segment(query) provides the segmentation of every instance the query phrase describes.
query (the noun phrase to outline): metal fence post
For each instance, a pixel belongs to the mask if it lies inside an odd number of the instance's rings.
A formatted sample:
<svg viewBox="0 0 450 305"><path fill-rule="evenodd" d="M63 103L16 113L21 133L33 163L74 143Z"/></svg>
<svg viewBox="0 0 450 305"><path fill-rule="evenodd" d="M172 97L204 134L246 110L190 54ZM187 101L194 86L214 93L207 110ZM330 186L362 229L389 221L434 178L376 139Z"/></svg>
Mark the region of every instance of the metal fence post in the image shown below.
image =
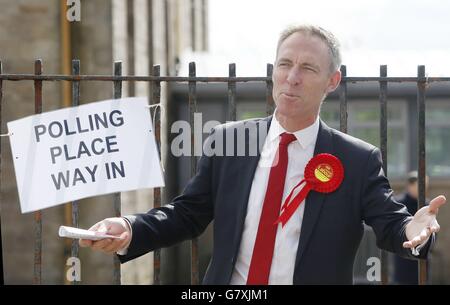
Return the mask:
<svg viewBox="0 0 450 305"><path fill-rule="evenodd" d="M340 131L346 133L348 132L348 126L347 121L348 117L347 108L347 93L346 66L342 65L340 69L341 71L342 80L340 84L339 98L340 100Z"/></svg>
<svg viewBox="0 0 450 305"><path fill-rule="evenodd" d="M153 268L154 274L154 285L160 285L161 252L161 250L159 249L154 251L154 264ZM161 157L160 123L160 117L157 112L157 108L155 108L155 122L152 123L155 127L154 131L159 154L160 159ZM152 95L151 104L161 104L161 81L154 81L152 87ZM161 188L155 188L153 197L154 203L154 208L157 208L161 206ZM153 68L152 75L156 77L160 77L160 66L156 64ZM159 109L163 109L160 106Z"/></svg>
<svg viewBox="0 0 450 305"><path fill-rule="evenodd" d="M40 285L42 281L42 215L41 211L34 212L34 222L35 237L34 258L34 269L33 284ZM35 114L40 114L42 111L42 80L34 80L35 98ZM35 75L42 75L42 63L41 59L37 59L34 65Z"/></svg>
<svg viewBox="0 0 450 305"><path fill-rule="evenodd" d="M425 101L426 89L427 81L425 77L425 65L418 65L417 96L418 127L418 184L419 188L418 205L418 210L425 206L425 187L426 165L426 157L425 134ZM419 260L418 281L419 285L423 285L427 284L427 278L428 276L427 271L426 260L421 259Z"/></svg>
<svg viewBox="0 0 450 305"><path fill-rule="evenodd" d="M236 119L236 82L230 80L228 83L228 120L231 121L235 121ZM229 77L232 78L236 77L236 65L235 63L231 63L230 65L229 63Z"/></svg>
<svg viewBox="0 0 450 305"><path fill-rule="evenodd" d="M274 109L275 107L273 97L273 92L272 94L273 88L272 76L273 74L273 65L271 64L267 64L266 71L267 80L266 81L266 113L268 116L272 114L273 114Z"/></svg>
<svg viewBox="0 0 450 305"><path fill-rule="evenodd" d="M191 285L199 285L199 268L198 245L198 238L194 238L191 242ZM197 110L196 81L191 80L188 85L189 89L189 106L190 116L189 118L190 126L194 126L194 116ZM195 139L194 128L191 128L191 178L196 174L197 161L195 153ZM189 62L189 78L196 78L196 67L195 62Z"/></svg>
<svg viewBox="0 0 450 305"><path fill-rule="evenodd" d="M74 107L79 106L80 94L80 82L75 80L72 83L72 106ZM79 206L77 201L72 201L72 226L79 228ZM71 247L71 257L78 258L79 256L79 248L78 239L73 239ZM72 75L77 76L75 75L80 75L80 60L72 60ZM78 282L74 279L71 284L75 286Z"/></svg>
<svg viewBox="0 0 450 305"><path fill-rule="evenodd" d="M379 94L380 108L380 145L383 163L383 169L386 176L387 176L387 169L388 165L387 154L387 81L379 81L380 90ZM388 284L388 266L388 254L385 250L381 250L381 283L384 285ZM380 77L387 77L387 65L380 65Z"/></svg>
<svg viewBox="0 0 450 305"><path fill-rule="evenodd" d="M113 276L113 282L116 286L121 284L121 271L120 262L117 256L114 254L113 261L114 265ZM113 202L115 217L121 217L121 193L119 192L113 194ZM113 99L120 99L122 96L122 81L118 80L113 82ZM114 62L113 71L114 76L122 76L122 62L118 61Z"/></svg>

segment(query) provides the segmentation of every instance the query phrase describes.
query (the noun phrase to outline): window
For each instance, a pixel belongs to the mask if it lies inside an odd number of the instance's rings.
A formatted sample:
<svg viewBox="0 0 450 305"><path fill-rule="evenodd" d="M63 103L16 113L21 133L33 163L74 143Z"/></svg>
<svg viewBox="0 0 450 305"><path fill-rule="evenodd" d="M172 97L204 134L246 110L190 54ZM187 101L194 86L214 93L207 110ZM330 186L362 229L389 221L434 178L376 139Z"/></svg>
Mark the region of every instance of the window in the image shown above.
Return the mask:
<svg viewBox="0 0 450 305"><path fill-rule="evenodd" d="M434 101L426 104L426 115L425 119L426 129L425 133L426 135L426 169L429 176L450 176L450 141L447 140L450 139L450 104L443 101Z"/></svg>
<svg viewBox="0 0 450 305"><path fill-rule="evenodd" d="M409 157L408 142L408 136L406 131L407 123L407 111L406 102L392 100L388 102L388 137L387 141L388 161L388 172L389 176L398 177L406 174ZM374 145L380 148L380 122L379 124L380 110L379 101L375 100L371 101L352 100L347 102L348 122L348 134L361 139ZM339 129L339 102L325 102L322 107L321 114L321 118L331 127Z"/></svg>
<svg viewBox="0 0 450 305"><path fill-rule="evenodd" d="M398 177L406 175L408 168L411 150L409 148L408 122L406 101L390 99L388 103L388 169L388 173L389 177ZM350 100L347 105L348 111L348 133L380 148L380 127L379 122L380 110L379 101L375 99L371 100ZM427 145L433 145L435 152L439 157L432 157L436 164L449 164L445 169L450 176L450 156L445 155L444 151L450 151L450 141L447 143L438 140L446 135L450 139L450 119L447 127L433 130L430 139L427 139ZM237 103L237 120L258 117L265 117L265 103L253 103L249 101ZM339 129L340 123L339 101L325 101L322 106L320 117L332 128ZM438 116L450 118L450 104L447 110L447 115L439 113L434 115ZM441 146L432 144L435 138ZM436 165L433 170L444 170ZM431 156L431 151L427 152L427 156ZM438 107L437 112L442 110Z"/></svg>

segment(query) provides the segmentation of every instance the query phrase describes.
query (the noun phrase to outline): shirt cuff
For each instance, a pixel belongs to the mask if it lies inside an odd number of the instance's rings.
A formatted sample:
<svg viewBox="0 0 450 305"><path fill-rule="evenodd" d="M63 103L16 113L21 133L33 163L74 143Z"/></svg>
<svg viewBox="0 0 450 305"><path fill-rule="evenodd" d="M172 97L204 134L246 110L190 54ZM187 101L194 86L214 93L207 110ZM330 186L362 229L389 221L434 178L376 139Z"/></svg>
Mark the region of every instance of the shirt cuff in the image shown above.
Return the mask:
<svg viewBox="0 0 450 305"><path fill-rule="evenodd" d="M128 227L128 229L130 233L131 239L132 237L132 227L130 221L125 217L120 217L124 220ZM128 247L127 247L125 248L124 248L116 252L119 255L126 255L128 252Z"/></svg>
<svg viewBox="0 0 450 305"><path fill-rule="evenodd" d="M421 249L426 245L430 238L429 236L423 243L413 248L411 248L412 254L412 255L417 256L419 256L420 252Z"/></svg>

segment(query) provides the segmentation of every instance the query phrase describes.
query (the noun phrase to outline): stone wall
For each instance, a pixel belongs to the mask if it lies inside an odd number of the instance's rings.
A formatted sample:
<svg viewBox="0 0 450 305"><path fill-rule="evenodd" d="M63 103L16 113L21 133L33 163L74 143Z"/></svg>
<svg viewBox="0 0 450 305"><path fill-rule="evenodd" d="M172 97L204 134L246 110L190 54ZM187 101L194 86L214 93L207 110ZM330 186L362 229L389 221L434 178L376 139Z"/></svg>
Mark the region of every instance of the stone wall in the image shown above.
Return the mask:
<svg viewBox="0 0 450 305"><path fill-rule="evenodd" d="M60 69L59 38L59 7L56 0L29 1L23 0L16 1L0 0L0 60L2 60L4 73L34 73L34 59L42 59L44 73L58 73ZM34 218L33 213L21 214L8 137L2 137L1 188L1 204L3 253L5 280L6 284L28 284L32 282L33 276L34 232ZM62 283L64 270L64 244L57 235L57 228L64 220L64 208L60 206L48 209L42 212L43 239L42 282L46 284ZM4 82L3 88L2 117L1 133L6 133L6 122L20 118L34 113L34 87L30 80L20 82ZM58 109L61 105L60 84L56 82L45 82L43 86L43 111Z"/></svg>

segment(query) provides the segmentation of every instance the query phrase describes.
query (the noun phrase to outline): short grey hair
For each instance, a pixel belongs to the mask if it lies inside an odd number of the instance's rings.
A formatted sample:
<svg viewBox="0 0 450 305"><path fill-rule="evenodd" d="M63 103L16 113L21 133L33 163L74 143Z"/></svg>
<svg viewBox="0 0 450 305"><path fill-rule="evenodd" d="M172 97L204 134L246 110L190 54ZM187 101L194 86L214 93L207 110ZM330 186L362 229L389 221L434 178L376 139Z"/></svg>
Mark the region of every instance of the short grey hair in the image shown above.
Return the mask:
<svg viewBox="0 0 450 305"><path fill-rule="evenodd" d="M303 24L301 25L296 25L287 27L286 29L282 31L279 37L276 53L278 58L278 52L281 45L288 37L295 33L299 32L303 33L320 38L328 47L330 55L331 62L330 71L334 72L340 69L342 58L341 60L340 46L339 42L335 36L330 32L320 27L312 25Z"/></svg>

